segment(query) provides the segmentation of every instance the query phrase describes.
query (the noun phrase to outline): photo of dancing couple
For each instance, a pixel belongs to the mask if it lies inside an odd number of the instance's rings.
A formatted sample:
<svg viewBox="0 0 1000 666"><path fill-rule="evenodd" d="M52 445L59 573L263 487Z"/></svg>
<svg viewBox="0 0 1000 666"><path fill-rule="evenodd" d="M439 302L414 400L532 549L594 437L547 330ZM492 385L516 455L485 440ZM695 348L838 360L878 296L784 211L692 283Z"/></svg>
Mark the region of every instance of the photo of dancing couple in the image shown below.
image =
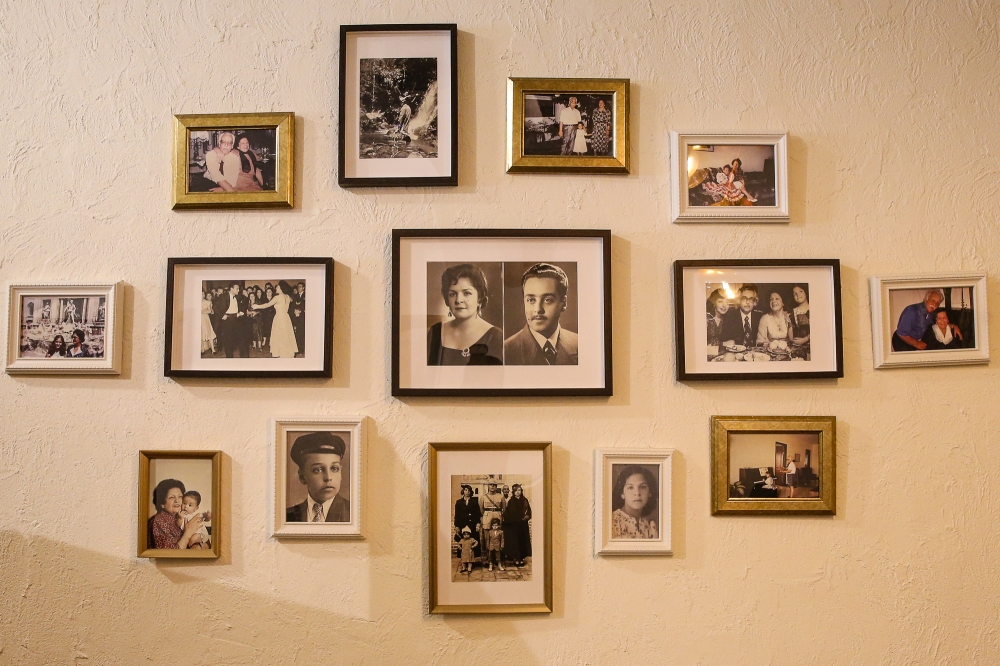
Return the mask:
<svg viewBox="0 0 1000 666"><path fill-rule="evenodd" d="M451 491L454 502L453 515L452 582L481 582L530 581L532 576L531 517L531 476L522 474L466 474L452 476Z"/></svg>
<svg viewBox="0 0 1000 666"><path fill-rule="evenodd" d="M215 558L219 556L219 517L221 453L213 451L140 451L140 514L138 548L138 557Z"/></svg>
<svg viewBox="0 0 1000 666"><path fill-rule="evenodd" d="M242 280L203 280L201 291L201 358L305 358L305 349L306 279Z"/></svg>

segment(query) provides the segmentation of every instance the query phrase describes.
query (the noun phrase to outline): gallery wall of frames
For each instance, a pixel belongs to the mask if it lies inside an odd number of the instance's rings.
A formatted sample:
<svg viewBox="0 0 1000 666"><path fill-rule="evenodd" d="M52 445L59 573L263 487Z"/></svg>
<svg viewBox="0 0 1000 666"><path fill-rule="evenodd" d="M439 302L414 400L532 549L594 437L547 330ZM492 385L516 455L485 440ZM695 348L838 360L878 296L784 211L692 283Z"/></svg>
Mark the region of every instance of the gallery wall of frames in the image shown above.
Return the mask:
<svg viewBox="0 0 1000 666"><path fill-rule="evenodd" d="M854 644L869 635L841 606L874 623L930 614L935 604L902 591L904 609L865 608L863 587L898 596L894 575L936 591L953 630L970 611L941 549L930 545L922 562L916 546L947 535L959 552L950 565L983 577L997 562L961 554L999 535L979 505L980 490L996 481L988 303L1000 244L977 226L990 189L960 205L940 203L931 170L883 152L881 168L839 152L864 143L840 124L824 133L802 122L781 92L756 108L725 106L749 75L707 84L714 102L675 93L644 61L619 52L567 63L555 44L532 45L532 58L496 49L483 26L459 23L352 23L345 18L315 31L330 60L309 65L323 95L278 84L272 94L224 94L214 67L145 103L149 125L118 124L119 140L141 146L143 177L102 162L68 184L74 196L0 227L13 250L1 267L7 295L0 480L9 487L3 574L25 577L41 598L107 596L115 570L128 572L121 601L99 602L98 625L142 601L118 645L87 620L71 629L91 634L96 661L135 660L160 608L171 640L152 638L147 649L186 662L185 642L202 654L261 663L314 653L296 641L337 626L339 660L391 663L458 645L471 663L493 655L515 663L611 663L627 654L652 663L719 663L744 651L750 662L774 652L811 664L827 640ZM14 623L0 633L0 648L31 662L66 655L66 634L41 647L13 640L34 625L19 600ZM892 122L868 119L864 138L906 152ZM825 101L809 119L841 124L846 103ZM744 641L708 638L738 618L750 618ZM854 650L857 664L887 653L888 638ZM253 26L232 41L233 62L256 57L241 42ZM61 206L71 215L56 235L43 228ZM239 635L223 645L216 627L220 612ZM257 637L258 615L275 618L273 638ZM41 572L79 562L61 583ZM937 163L962 163L942 140ZM723 70L741 55L703 56ZM917 659L919 639L897 654ZM820 629L801 617L830 614ZM947 645L961 664L968 645Z"/></svg>

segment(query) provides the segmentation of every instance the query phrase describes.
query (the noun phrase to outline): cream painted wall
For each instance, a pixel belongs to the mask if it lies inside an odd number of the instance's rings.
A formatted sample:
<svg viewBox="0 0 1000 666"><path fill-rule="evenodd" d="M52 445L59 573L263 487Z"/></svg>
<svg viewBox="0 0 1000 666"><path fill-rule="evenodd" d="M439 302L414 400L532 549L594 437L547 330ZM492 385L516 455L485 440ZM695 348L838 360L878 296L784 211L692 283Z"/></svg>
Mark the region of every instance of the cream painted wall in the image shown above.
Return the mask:
<svg viewBox="0 0 1000 666"><path fill-rule="evenodd" d="M872 371L868 277L917 271L986 271L991 301L998 303L999 5L987 1L679 2L373 2L104 2L5 2L0 17L0 192L0 281L125 280L127 361L120 378L0 378L0 662L15 664L494 663L526 665L635 663L982 664L1000 661L1000 579L996 576L1000 479L996 366ZM390 230L394 228L549 227L609 227L614 233L615 396L609 399L395 400L389 397ZM426 615L426 442L487 439L553 441L555 613L544 617L433 617ZM336 259L335 376L329 381L166 380L162 375L165 269L168 256L327 255ZM846 377L838 381L680 384L674 381L671 261L714 257L838 257L842 262ZM341 190L335 180L337 48L340 23L457 21L461 72L460 187L408 190ZM836 517L710 517L708 420L711 414L830 414L838 416L838 504ZM266 537L269 416L359 413L369 419L367 538L362 542L279 543ZM508 75L629 77L632 82L633 173L626 177L504 174L505 79ZM170 211L172 113L291 110L298 114L298 205L293 211ZM788 131L790 225L670 225L667 134L671 130ZM142 449L223 449L229 514L224 557L214 564L135 559L137 450ZM596 446L676 447L672 557L592 557L592 451Z"/></svg>

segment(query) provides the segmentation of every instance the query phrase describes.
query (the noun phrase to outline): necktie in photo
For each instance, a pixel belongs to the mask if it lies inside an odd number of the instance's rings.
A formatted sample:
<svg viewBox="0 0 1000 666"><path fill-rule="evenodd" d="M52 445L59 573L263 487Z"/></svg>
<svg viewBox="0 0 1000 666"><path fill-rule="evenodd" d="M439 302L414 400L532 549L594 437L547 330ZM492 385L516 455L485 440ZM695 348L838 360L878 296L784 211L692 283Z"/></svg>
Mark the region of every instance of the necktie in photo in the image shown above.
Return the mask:
<svg viewBox="0 0 1000 666"><path fill-rule="evenodd" d="M323 505L317 502L314 506L314 515L311 522L324 522L323 511Z"/></svg>
<svg viewBox="0 0 1000 666"><path fill-rule="evenodd" d="M547 341L543 349L543 353L549 365L554 365L556 361L557 354L556 350L552 347L551 342Z"/></svg>
<svg viewBox="0 0 1000 666"><path fill-rule="evenodd" d="M751 331L749 315L745 315L744 318L744 342L749 345Z"/></svg>

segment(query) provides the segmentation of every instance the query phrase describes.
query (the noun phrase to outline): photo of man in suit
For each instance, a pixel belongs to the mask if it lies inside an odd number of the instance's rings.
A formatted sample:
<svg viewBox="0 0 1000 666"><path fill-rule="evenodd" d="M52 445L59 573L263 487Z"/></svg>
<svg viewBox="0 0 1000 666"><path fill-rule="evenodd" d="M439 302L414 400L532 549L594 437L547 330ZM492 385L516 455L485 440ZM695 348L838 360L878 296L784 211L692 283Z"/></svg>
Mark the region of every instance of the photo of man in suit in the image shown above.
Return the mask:
<svg viewBox="0 0 1000 666"><path fill-rule="evenodd" d="M756 308L758 300L758 290L755 284L748 283L741 286L739 297L739 308L732 308L727 311L723 319L720 331L720 341L723 346L742 345L749 348L755 346L757 338L760 321L764 313Z"/></svg>
<svg viewBox="0 0 1000 666"><path fill-rule="evenodd" d="M525 271L521 279L521 287L526 325L517 333L506 339L504 343L504 365L578 365L578 334L560 326L560 319L567 308L567 294L569 287L569 280L565 270L553 264L544 262L534 264Z"/></svg>
<svg viewBox="0 0 1000 666"><path fill-rule="evenodd" d="M234 282L229 289L228 295L221 299L223 309L220 323L221 327L223 345L225 349L226 357L233 358L237 350L241 358L250 358L249 337L241 320L245 315L249 302L246 296L240 293L241 287L239 283Z"/></svg>
<svg viewBox="0 0 1000 666"><path fill-rule="evenodd" d="M286 522L351 522L350 501L338 494L342 484L344 469L343 460L346 450L346 444L340 436L327 431L318 431L299 436L292 445L289 456L298 467L298 480L306 486L307 496L304 501L286 508Z"/></svg>

